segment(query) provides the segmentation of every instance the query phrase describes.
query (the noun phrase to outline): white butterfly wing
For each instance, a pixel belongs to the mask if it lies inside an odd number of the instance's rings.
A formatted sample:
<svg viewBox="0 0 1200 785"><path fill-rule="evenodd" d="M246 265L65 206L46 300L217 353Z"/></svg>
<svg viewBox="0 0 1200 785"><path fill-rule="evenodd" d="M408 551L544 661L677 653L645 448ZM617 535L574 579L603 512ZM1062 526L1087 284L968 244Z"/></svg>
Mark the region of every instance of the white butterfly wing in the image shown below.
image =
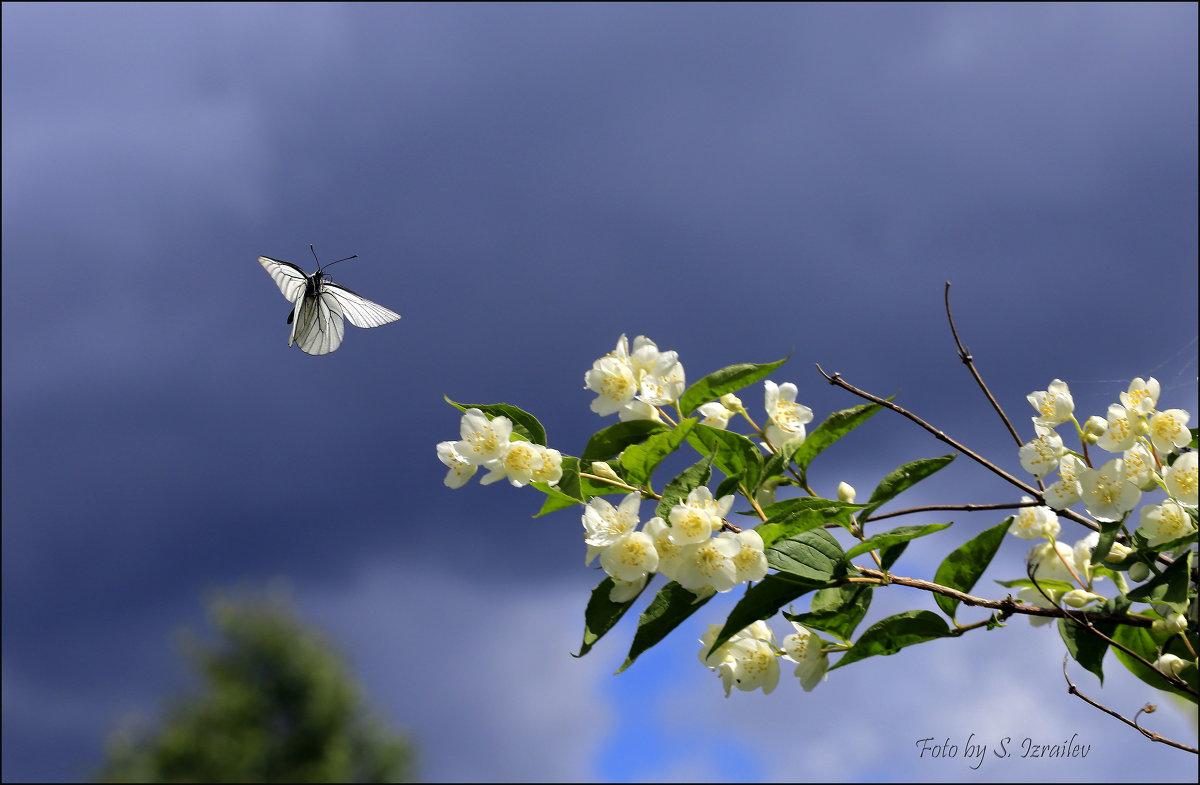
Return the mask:
<svg viewBox="0 0 1200 785"><path fill-rule="evenodd" d="M324 282L322 289L324 294L331 295L338 303L342 312L352 325L362 328L369 328L376 327L401 319L400 315L345 288L330 282Z"/></svg>
<svg viewBox="0 0 1200 785"><path fill-rule="evenodd" d="M292 263L263 256L259 256L259 262L273 278L282 293L287 300L294 303L304 294L307 276L302 269Z"/></svg>
<svg viewBox="0 0 1200 785"><path fill-rule="evenodd" d="M311 355L322 355L335 351L344 339L344 323L342 311L337 298L327 291L323 291L316 295L309 297L302 297L302 302L298 303L299 310L293 321L293 337L289 342L289 346L294 342L303 351Z"/></svg>

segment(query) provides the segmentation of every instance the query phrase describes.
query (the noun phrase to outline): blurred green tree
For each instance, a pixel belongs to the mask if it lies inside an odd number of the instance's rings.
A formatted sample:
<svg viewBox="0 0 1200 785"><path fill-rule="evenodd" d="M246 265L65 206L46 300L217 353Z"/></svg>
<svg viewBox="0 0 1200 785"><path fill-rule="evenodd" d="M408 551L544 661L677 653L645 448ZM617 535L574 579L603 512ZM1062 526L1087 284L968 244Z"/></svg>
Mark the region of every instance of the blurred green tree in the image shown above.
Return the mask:
<svg viewBox="0 0 1200 785"><path fill-rule="evenodd" d="M187 632L183 650L204 684L202 692L170 701L158 728L124 727L111 734L105 760L96 776L102 781L181 782L388 782L409 780L413 773L413 750L410 743L368 712L357 685L330 644L298 618L289 603L278 597L236 601L220 597L209 605L209 617L219 636L213 645Z"/></svg>

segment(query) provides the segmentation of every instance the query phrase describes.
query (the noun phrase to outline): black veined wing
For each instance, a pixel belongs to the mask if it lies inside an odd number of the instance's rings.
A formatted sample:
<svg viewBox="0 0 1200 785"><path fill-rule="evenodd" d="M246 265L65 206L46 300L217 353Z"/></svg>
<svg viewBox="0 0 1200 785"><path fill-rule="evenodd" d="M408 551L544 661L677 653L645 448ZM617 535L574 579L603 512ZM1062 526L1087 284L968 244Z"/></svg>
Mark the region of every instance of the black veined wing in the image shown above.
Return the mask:
<svg viewBox="0 0 1200 785"><path fill-rule="evenodd" d="M260 256L259 261L272 277L286 298L295 304L286 321L293 326L288 346L295 345L308 354L317 355L330 353L339 347L344 337L344 317L356 326L366 328L379 326L399 319L400 315L330 281L319 263L316 271L310 275L304 273L302 269L288 262ZM356 258L352 256L326 266Z"/></svg>
<svg viewBox="0 0 1200 785"><path fill-rule="evenodd" d="M309 276L300 268L292 263L263 256L259 256L259 262L273 278L285 298L290 302L295 303L304 292Z"/></svg>
<svg viewBox="0 0 1200 785"><path fill-rule="evenodd" d="M343 315L336 299L329 292L322 292L315 296L305 296L297 301L297 307L288 318L292 323L292 334L289 340L289 347L294 343L304 352L311 355L320 355L327 354L339 348L344 338L344 326Z"/></svg>

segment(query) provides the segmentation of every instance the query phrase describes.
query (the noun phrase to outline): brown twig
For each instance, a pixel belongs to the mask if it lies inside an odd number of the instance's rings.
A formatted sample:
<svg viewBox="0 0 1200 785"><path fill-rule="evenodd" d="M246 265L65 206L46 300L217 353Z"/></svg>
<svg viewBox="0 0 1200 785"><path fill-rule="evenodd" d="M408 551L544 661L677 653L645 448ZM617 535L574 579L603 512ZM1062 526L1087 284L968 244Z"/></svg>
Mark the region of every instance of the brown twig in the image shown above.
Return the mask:
<svg viewBox="0 0 1200 785"><path fill-rule="evenodd" d="M918 416L892 402L855 387L844 380L839 373L828 374L818 363L816 368L830 383L864 399L890 409L910 420L933 435L937 439L947 444L999 476L1011 484L1034 497L1041 504L1045 504L1043 492L1013 476L996 465L934 427ZM1067 510L1055 511L1061 516L1069 518L1094 531L1099 531L1099 524L1073 511Z"/></svg>
<svg viewBox="0 0 1200 785"><path fill-rule="evenodd" d="M1129 725L1137 730L1150 740L1161 743L1195 754L1200 754L1198 749L1172 740L1143 728L1136 722L1136 714L1134 720L1129 719L1083 694L1070 679L1067 670L1068 655L1064 655L1063 662L1064 679L1067 681L1069 694L1075 695L1090 705ZM1146 710L1145 706L1138 714Z"/></svg>
<svg viewBox="0 0 1200 785"><path fill-rule="evenodd" d="M920 512L956 510L967 511L976 511L1006 509L1013 509L1034 506L1038 506L1042 503L1036 499L1032 501L1012 503L982 504L938 505L931 505L921 506L875 515L862 519L862 523L871 522L901 515Z"/></svg>
<svg viewBox="0 0 1200 785"><path fill-rule="evenodd" d="M1055 618L1064 618L1068 615L1060 608L1045 608L1024 604L1010 597L1000 600L993 600L973 596L961 591L922 579L898 576L883 571L860 567L856 567L865 578L848 578L848 582L887 584L897 584L928 591L956 599L965 605L982 607L1000 611L1004 617L1017 613ZM1142 616L1094 611L1075 612L1076 617L1095 622L1115 622L1132 626L1149 628L1154 620Z"/></svg>
<svg viewBox="0 0 1200 785"><path fill-rule="evenodd" d="M969 369L976 382L1006 426L1019 447L1023 443L1019 435L1000 405L993 396L978 372L973 362L973 357L963 345L959 338L951 311L949 298L950 282L946 280L944 296L946 313L960 359Z"/></svg>

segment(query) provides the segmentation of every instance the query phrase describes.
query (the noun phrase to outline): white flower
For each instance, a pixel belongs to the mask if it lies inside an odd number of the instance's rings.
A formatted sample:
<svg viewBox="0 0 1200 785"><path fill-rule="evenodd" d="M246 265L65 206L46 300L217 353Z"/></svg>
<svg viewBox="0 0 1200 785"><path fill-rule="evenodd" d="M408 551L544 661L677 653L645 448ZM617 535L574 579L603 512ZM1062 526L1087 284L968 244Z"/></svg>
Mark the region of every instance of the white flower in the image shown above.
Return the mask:
<svg viewBox="0 0 1200 785"><path fill-rule="evenodd" d="M513 423L506 417L498 416L490 420L480 409L472 408L465 412L460 423L461 441L454 446L461 457L473 465L478 466L502 456L509 446Z"/></svg>
<svg viewBox="0 0 1200 785"><path fill-rule="evenodd" d="M1125 408L1140 415L1150 414L1156 406L1161 386L1153 376L1148 381L1138 377L1132 380L1127 393L1120 393L1120 401Z"/></svg>
<svg viewBox="0 0 1200 785"><path fill-rule="evenodd" d="M437 454L440 461L450 468L443 483L451 488L459 488L464 484L476 473L477 467L471 464L457 451L455 442L445 441L437 444Z"/></svg>
<svg viewBox="0 0 1200 785"><path fill-rule="evenodd" d="M828 667L828 657L822 650L822 640L807 628L796 622L792 622L796 629L796 633L786 636L782 642L782 647L786 653L786 658L797 663L795 674L800 680L804 691L810 691L825 678Z"/></svg>
<svg viewBox="0 0 1200 785"><path fill-rule="evenodd" d="M542 470L543 460L543 451L541 446L525 441L512 441L502 455L483 464L490 472L481 479L480 483L486 485L506 477L514 487L521 487L527 484L533 479L534 475Z"/></svg>
<svg viewBox="0 0 1200 785"><path fill-rule="evenodd" d="M1128 413L1124 407L1118 404L1111 404L1108 408L1105 431L1098 438L1096 443L1100 448L1110 452L1123 452L1131 447L1136 439L1137 435Z"/></svg>
<svg viewBox="0 0 1200 785"><path fill-rule="evenodd" d="M684 545L675 579L679 584L690 591L697 592L710 588L718 592L729 592L737 583L737 570L733 560L741 548L737 542L727 538L715 537L700 543Z"/></svg>
<svg viewBox="0 0 1200 785"><path fill-rule="evenodd" d="M1079 469L1087 468L1083 460L1071 453L1063 454L1058 467L1059 480L1048 487L1045 492L1044 497L1048 506L1056 510L1064 510L1081 499L1082 488L1078 478Z"/></svg>
<svg viewBox="0 0 1200 785"><path fill-rule="evenodd" d="M1043 536L1049 539L1055 538L1061 529L1056 515L1049 507L1043 506L1021 507L1009 528L1009 533L1024 539L1035 539ZM1033 501L1029 496L1023 496L1021 501L1026 502Z"/></svg>
<svg viewBox="0 0 1200 785"><path fill-rule="evenodd" d="M539 468L532 473L532 481L545 483L552 486L557 484L562 476L562 457L560 451L550 448L537 445L541 454L541 463Z"/></svg>
<svg viewBox="0 0 1200 785"><path fill-rule="evenodd" d="M675 544L682 545L701 542L709 538L712 533L722 527L724 517L732 506L734 498L731 494L714 501L710 490L705 486L700 486L690 492L683 503L675 505L668 514L671 525L670 538Z"/></svg>
<svg viewBox="0 0 1200 785"><path fill-rule="evenodd" d="M1181 447L1186 446L1191 440L1191 434L1187 427L1190 417L1189 413L1181 409L1170 409L1154 413L1149 422L1149 436L1156 450L1163 456L1176 451Z"/></svg>
<svg viewBox="0 0 1200 785"><path fill-rule="evenodd" d="M627 357L620 357L620 351L626 337L622 336L617 351L594 361L593 368L585 373L585 383L587 388L599 395L590 404L591 410L603 416L615 413L632 400L637 392L637 387L633 371Z"/></svg>
<svg viewBox="0 0 1200 785"><path fill-rule="evenodd" d="M670 538L671 529L661 517L654 517L644 525L643 531L651 538L659 559L657 571L674 581L683 556L684 546L675 544Z"/></svg>
<svg viewBox="0 0 1200 785"><path fill-rule="evenodd" d="M852 504L855 500L856 496L856 491L854 487L843 481L839 483L837 490L838 499L843 502Z"/></svg>
<svg viewBox="0 0 1200 785"><path fill-rule="evenodd" d="M1058 607L1056 603L1046 597L1034 587L1024 587L1019 590L1017 598L1026 604L1041 608L1049 609ZM1041 626L1054 621L1054 617L1033 615L1028 615L1031 626ZM1052 590L1045 590L1052 599L1056 593Z"/></svg>
<svg viewBox="0 0 1200 785"><path fill-rule="evenodd" d="M654 406L660 406L676 402L686 387L683 365L678 362L676 351L660 353L652 370L641 377L639 400Z"/></svg>
<svg viewBox="0 0 1200 785"><path fill-rule="evenodd" d="M633 582L641 579L658 568L658 555L654 547L653 539L645 532L633 531L617 539L600 554L600 566L613 578L628 582Z"/></svg>
<svg viewBox="0 0 1200 785"><path fill-rule="evenodd" d="M1070 419L1073 413L1074 405L1072 397L1067 384L1061 380L1055 378L1048 386L1047 390L1032 393L1027 396L1027 401L1038 411L1038 415L1032 418L1036 431L1040 434Z"/></svg>
<svg viewBox="0 0 1200 785"><path fill-rule="evenodd" d="M709 402L698 407L699 412L704 418L701 422L706 425L720 429L725 429L729 419L736 413L728 409L721 402Z"/></svg>
<svg viewBox="0 0 1200 785"><path fill-rule="evenodd" d="M1194 528L1190 517L1181 505L1171 500L1167 500L1157 505L1147 505L1140 510L1140 528L1148 540L1151 547L1182 537L1190 533Z"/></svg>
<svg viewBox="0 0 1200 785"><path fill-rule="evenodd" d="M632 352L629 356L630 363L639 384L643 376L653 374L660 361L662 354L658 349L654 341L644 336L640 335L634 339ZM676 352L668 352L672 360L677 358Z"/></svg>
<svg viewBox="0 0 1200 785"><path fill-rule="evenodd" d="M635 530L638 523L638 511L640 504L640 494L635 492L627 495L616 508L605 499L597 497L590 500L582 516L582 521L585 531L585 542L589 546L585 562L589 564L599 551L611 545L621 537Z"/></svg>
<svg viewBox="0 0 1200 785"><path fill-rule="evenodd" d="M720 630L720 626L712 625L701 640L703 647L700 653L702 661L721 676L727 698L735 684L739 690L749 691L760 688L768 695L777 685L779 677L779 664L775 653L768 640L760 637L747 629L737 634L710 655L708 650Z"/></svg>
<svg viewBox="0 0 1200 785"><path fill-rule="evenodd" d="M1019 447L1019 459L1022 466L1026 471L1040 478L1047 475L1058 467L1060 458L1065 454L1061 437L1055 431L1048 431L1035 439Z"/></svg>
<svg viewBox="0 0 1200 785"><path fill-rule="evenodd" d="M660 413L657 408L643 401L634 399L630 401L622 406L618 411L619 421L624 422L636 420L650 420L656 422L662 422L662 418Z"/></svg>
<svg viewBox="0 0 1200 785"><path fill-rule="evenodd" d="M624 581L613 577L613 586L609 593L609 601L615 603L622 603L627 602L635 598L642 590L645 586L649 578L649 574L645 574L639 579L632 581Z"/></svg>
<svg viewBox="0 0 1200 785"><path fill-rule="evenodd" d="M737 584L762 580L766 575L768 568L761 536L755 530L745 530L737 533L731 532L724 532L718 535L718 539L725 538L733 540L738 546L738 551L733 557L733 562L736 572L735 577Z"/></svg>
<svg viewBox="0 0 1200 785"><path fill-rule="evenodd" d="M1171 465L1164 468L1163 475L1164 483L1169 494L1174 500L1187 507L1197 507L1198 501L1198 464L1197 453L1192 450L1179 456Z"/></svg>
<svg viewBox="0 0 1200 785"><path fill-rule="evenodd" d="M1076 555L1074 549L1062 542L1052 541L1033 546L1027 558L1033 565L1033 577L1039 580L1050 579L1074 582L1078 574L1077 569Z"/></svg>
<svg viewBox="0 0 1200 785"><path fill-rule="evenodd" d="M791 382L778 385L769 380L764 382L765 392L765 409L770 422L767 429L769 441L777 448L785 441L796 439L803 440L806 434L804 425L814 419L811 408L795 402L797 387Z"/></svg>
<svg viewBox="0 0 1200 785"><path fill-rule="evenodd" d="M1125 452L1123 456L1127 480L1134 484L1143 492L1153 490L1157 484L1156 464L1153 457L1143 443L1138 442Z"/></svg>
<svg viewBox="0 0 1200 785"><path fill-rule="evenodd" d="M1121 520L1127 512L1135 507L1140 499L1141 491L1127 479L1123 459L1115 458L1106 463L1099 469L1083 468L1079 470L1079 479L1082 489L1082 498L1087 510L1097 521L1108 522Z"/></svg>

